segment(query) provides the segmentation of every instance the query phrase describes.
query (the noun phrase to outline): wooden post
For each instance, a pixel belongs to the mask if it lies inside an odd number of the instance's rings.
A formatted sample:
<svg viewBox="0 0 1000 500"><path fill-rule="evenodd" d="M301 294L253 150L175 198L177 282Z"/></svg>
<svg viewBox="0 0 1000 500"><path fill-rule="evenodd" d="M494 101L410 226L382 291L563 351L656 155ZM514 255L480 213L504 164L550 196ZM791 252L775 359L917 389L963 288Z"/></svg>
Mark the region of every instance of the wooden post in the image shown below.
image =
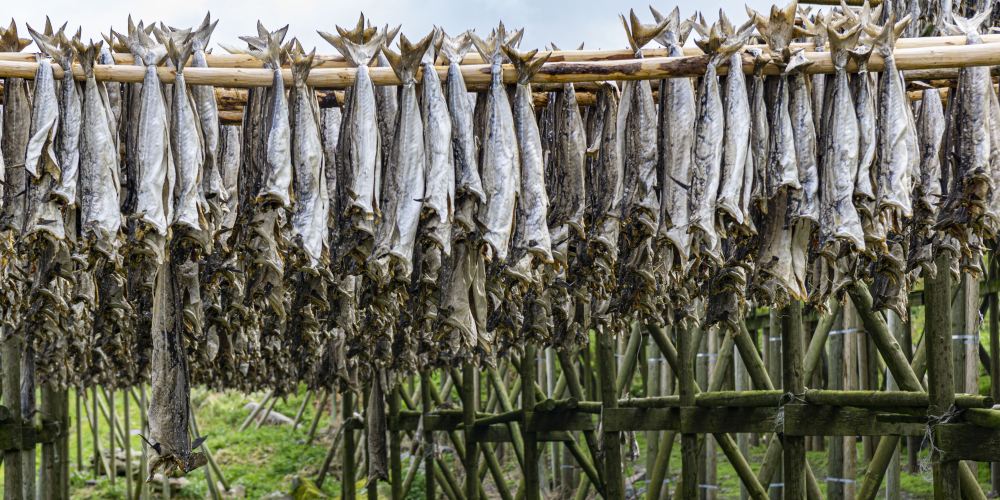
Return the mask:
<svg viewBox="0 0 1000 500"><path fill-rule="evenodd" d="M746 391L751 389L749 382L747 373L741 356L734 356L733 360L734 384L735 391ZM750 452L750 441L748 433L740 433L736 436L739 449L743 456L748 456ZM749 493L745 484L741 483L740 488L740 499L745 500L749 497ZM732 338L731 334L728 338Z"/></svg>
<svg viewBox="0 0 1000 500"><path fill-rule="evenodd" d="M355 479L357 470L356 469L355 455L356 447L354 430L349 427L352 417L354 409L354 395L351 389L343 390L342 401L342 420L341 425L345 426L343 432L343 447L341 481L342 494L344 500L354 500L357 496Z"/></svg>
<svg viewBox="0 0 1000 500"><path fill-rule="evenodd" d="M781 312L783 381L784 389L796 395L803 394L805 390L805 382L802 363L804 344L802 321L802 302L792 301ZM783 435L784 458L783 462L786 499L806 499L805 460L805 437Z"/></svg>
<svg viewBox="0 0 1000 500"><path fill-rule="evenodd" d="M20 376L21 358L23 339L19 331L10 331L10 327L4 327L2 334L4 338L0 347L0 365L3 371L2 390L4 403L10 412L11 417L15 423L11 428L15 435L20 435L21 421ZM23 486L22 475L23 471L21 450L16 449L4 450L4 500L15 500L23 497Z"/></svg>
<svg viewBox="0 0 1000 500"><path fill-rule="evenodd" d="M617 408L618 394L616 390L616 384L614 341L610 333L602 328L597 333L597 357L601 398L604 408ZM605 498L615 500L623 500L625 496L621 449L621 436L619 432L604 432L602 447L604 451L604 464Z"/></svg>
<svg viewBox="0 0 1000 500"><path fill-rule="evenodd" d="M130 399L128 389L123 392L124 408L124 427L126 440L123 444L125 456L126 486L127 498L132 499L133 484L132 467L130 416ZM192 417L192 424L194 424L194 420Z"/></svg>
<svg viewBox="0 0 1000 500"><path fill-rule="evenodd" d="M313 420L310 424L309 430L307 434L306 445L311 445L316 433L319 423L327 405L328 400L333 390L329 391L324 391L321 397ZM337 414L333 410L332 415ZM333 406L335 407L335 401Z"/></svg>
<svg viewBox="0 0 1000 500"><path fill-rule="evenodd" d="M834 390L844 390L845 365L844 363L845 341L850 330L847 325L848 314L846 310L834 324L835 330L830 332L829 347L829 359L828 388ZM840 436L830 436L830 445L828 449L827 482L827 499L832 500L845 500L845 496L844 467L844 438Z"/></svg>
<svg viewBox="0 0 1000 500"><path fill-rule="evenodd" d="M936 259L936 264L939 271L933 279L928 279L925 288L925 296L927 339L928 392L930 399L927 416L932 419L944 419L949 413L954 400L954 379L951 331L951 286L950 263L954 257L949 251L940 251ZM958 469L959 463L955 461L943 462L938 460L936 451L932 449L932 455L935 498L940 500L961 498Z"/></svg>
<svg viewBox="0 0 1000 500"><path fill-rule="evenodd" d="M989 294L989 326L991 361L990 373L991 379L990 394L996 401L1000 401L1000 321L998 321L998 305L997 292ZM993 462L991 468L992 497L1000 496L1000 462ZM996 280L997 262L994 257L991 262L990 284Z"/></svg>
<svg viewBox="0 0 1000 500"><path fill-rule="evenodd" d="M478 407L478 389L476 378L476 366L471 362L465 362L463 366L463 393L462 397L463 407L463 420L465 436L465 469L466 473L465 488L465 495L467 500L478 500L479 487L478 468L478 458L479 452L475 437L475 420Z"/></svg>
<svg viewBox="0 0 1000 500"><path fill-rule="evenodd" d="M115 484L117 475L116 470L116 442L115 438L116 418L114 391L108 391L104 391L108 406L109 434L109 469L110 482L112 486Z"/></svg>
<svg viewBox="0 0 1000 500"><path fill-rule="evenodd" d="M895 445L888 469L886 483L886 500L902 500L901 488L900 445ZM897 341L901 341L904 332L903 323L897 314L893 311L886 311L885 314L888 326L891 332ZM897 391L898 387L891 373L886 369L886 391Z"/></svg>
<svg viewBox="0 0 1000 500"><path fill-rule="evenodd" d="M696 347L693 343L691 328L685 328L677 335L679 369L676 373L679 381L679 393L681 406L691 407L695 405L695 397L697 393L692 354ZM681 435L681 478L677 497L691 499L697 497L698 435L685 433Z"/></svg>
<svg viewBox="0 0 1000 500"><path fill-rule="evenodd" d="M57 464L59 460L58 453L58 441L42 443L41 464L39 471L39 491L42 498L51 499L59 498L61 494L61 479L59 475L61 467ZM59 421L59 404L56 391L48 384L43 384L41 390L41 410L43 421ZM62 428L62 432L69 431Z"/></svg>
<svg viewBox="0 0 1000 500"><path fill-rule="evenodd" d="M652 338L647 338L646 356L648 375L648 388L646 396L661 396L661 367L662 354L659 354L654 342ZM646 449L647 491L650 491L652 487L651 480L655 470L660 437L660 431L647 431L645 434L647 450Z"/></svg>
<svg viewBox="0 0 1000 500"><path fill-rule="evenodd" d="M521 431L524 443L524 464L523 468L524 482L524 500L541 500L539 469L539 451L536 433L528 429L527 418ZM521 360L520 373L522 391L521 392L521 406L527 412L533 412L537 400L533 389L536 378L536 350L533 342L527 341Z"/></svg>
<svg viewBox="0 0 1000 500"><path fill-rule="evenodd" d="M435 489L435 469L434 465L435 459L434 442L433 433L425 429L422 436L423 442L423 446L421 452L425 457L424 464L425 469L424 473L425 477L425 498L428 500L437 500ZM432 403L431 390L432 379L429 370L422 370L420 376L421 398L421 410L425 419L431 410Z"/></svg>

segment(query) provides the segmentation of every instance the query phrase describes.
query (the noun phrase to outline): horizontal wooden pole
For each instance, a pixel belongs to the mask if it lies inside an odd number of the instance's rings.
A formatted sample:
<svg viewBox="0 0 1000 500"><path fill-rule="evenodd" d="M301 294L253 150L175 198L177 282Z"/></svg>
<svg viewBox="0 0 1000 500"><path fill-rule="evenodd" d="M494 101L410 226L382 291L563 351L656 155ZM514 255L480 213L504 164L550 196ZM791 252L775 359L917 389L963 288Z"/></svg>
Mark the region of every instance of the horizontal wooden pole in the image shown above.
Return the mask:
<svg viewBox="0 0 1000 500"><path fill-rule="evenodd" d="M1000 411L991 409L979 409L971 408L966 410L963 414L968 422L969 422L982 427L987 427L995 429L1000 429Z"/></svg>
<svg viewBox="0 0 1000 500"><path fill-rule="evenodd" d="M532 80L535 83L553 83L595 82L617 80L650 80L684 77L694 77L704 73L708 60L707 56L685 56L603 61L563 62L546 62ZM925 69L944 69L974 66L1000 65L1000 44L985 43L977 45L942 45L907 48L897 48L895 52L896 65L899 70ZM273 71L260 68L192 68L183 70L187 84L229 87L262 87L272 85ZM353 84L357 70L353 68L315 68L310 74L308 83L317 88L345 88ZM144 67L131 65L96 65L93 72L98 80L137 83L144 79ZM470 89L480 89L490 83L490 65L463 65L462 74ZM38 63L21 61L0 61L0 77L33 78ZM804 55L813 63L804 70L808 73L833 73L833 64L829 52L811 52ZM401 82L390 68L379 67L368 70L375 85L397 85ZM158 67L157 72L161 82L172 83L177 73L172 68ZM510 64L503 66L503 82L516 83L517 73ZM877 54L872 56L869 66L870 71L881 71L885 62ZM744 53L743 70L750 73L753 68L752 57ZM287 86L292 84L290 69L282 69L282 75ZM85 77L79 65L73 65L74 76L82 81ZM764 68L767 74L778 74L778 66L770 64ZM447 67L437 65L436 70L441 78L446 77ZM62 69L54 65L55 77L62 78ZM727 68L723 67L718 73L725 74ZM857 70L853 64L847 70Z"/></svg>
<svg viewBox="0 0 1000 500"><path fill-rule="evenodd" d="M551 51L550 62L574 62L611 61L633 59L636 52L626 49L602 50L585 49L581 50L559 50ZM236 54L214 53L205 55L208 66L212 68L262 68L262 61L248 54ZM963 45L967 42L965 36L940 36L931 37L900 38L896 43L897 48L908 48L944 45ZM340 54L315 54L314 59L317 68L345 68L349 65ZM0 61L35 62L35 54L30 52L0 52ZM485 63L482 58L476 51L471 51L463 58L462 65L480 65ZM128 53L113 53L116 65L134 65L134 55ZM668 56L668 51L665 47L642 49L643 58ZM702 50L695 46L683 47L684 55L689 56L705 55ZM791 43L792 48L802 48L808 51L815 51L815 44L808 42ZM984 42L1000 41L1000 35L983 35ZM748 45L748 47L766 49L765 45ZM827 0L832 5L839 5L839 0ZM849 3L859 1L850 0ZM879 0L874 0L875 5Z"/></svg>
<svg viewBox="0 0 1000 500"><path fill-rule="evenodd" d="M848 406L868 408L882 408L898 406L907 407L926 407L929 403L928 394L924 392L880 391L850 391L828 390L807 390L804 395L806 402L812 404L834 406ZM961 408L991 408L994 403L991 397L971 394L957 394L955 398L955 405Z"/></svg>

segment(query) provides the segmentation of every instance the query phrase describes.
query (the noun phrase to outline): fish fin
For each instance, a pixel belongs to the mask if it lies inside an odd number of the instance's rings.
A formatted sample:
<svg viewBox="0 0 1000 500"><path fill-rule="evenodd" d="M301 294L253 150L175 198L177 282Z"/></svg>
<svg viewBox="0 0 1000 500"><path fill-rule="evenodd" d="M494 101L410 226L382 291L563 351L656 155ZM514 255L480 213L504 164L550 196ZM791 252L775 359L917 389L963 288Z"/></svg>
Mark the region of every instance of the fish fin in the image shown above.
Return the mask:
<svg viewBox="0 0 1000 500"><path fill-rule="evenodd" d="M537 49L526 52L521 52L509 45L505 45L501 47L505 54L511 61L517 71L519 84L527 84L551 55L553 53L549 52L536 58Z"/></svg>
<svg viewBox="0 0 1000 500"><path fill-rule="evenodd" d="M194 51L207 49L210 39L214 31L218 24L218 19L211 23L210 14L207 14L201 26L198 27L193 33L193 37L192 39Z"/></svg>
<svg viewBox="0 0 1000 500"><path fill-rule="evenodd" d="M30 36L38 47L40 51L51 57L59 53L54 36L43 34L38 32L31 27L30 24L26 24L26 26Z"/></svg>
<svg viewBox="0 0 1000 500"><path fill-rule="evenodd" d="M443 29L439 27L435 26L431 34L433 36L430 44L421 59L421 64L427 63L428 64L434 65L436 62L440 53L443 42Z"/></svg>
<svg viewBox="0 0 1000 500"><path fill-rule="evenodd" d="M800 49L794 50L788 60L785 70L786 73L793 73L801 70L806 67L812 65L814 61L807 59L804 54L804 49Z"/></svg>
<svg viewBox="0 0 1000 500"><path fill-rule="evenodd" d="M502 21L499 26L499 31L495 30L491 35L484 40L472 31L468 32L473 45L484 61L489 64L498 56L502 54L501 46L503 45L502 40L506 37Z"/></svg>
<svg viewBox="0 0 1000 500"><path fill-rule="evenodd" d="M368 65L374 60L382 46L382 34L376 34L371 40L366 43L359 44L351 40L339 26L336 26L340 36L320 31L318 34L337 49L352 66Z"/></svg>
<svg viewBox="0 0 1000 500"><path fill-rule="evenodd" d="M238 47L226 42L218 42L219 46L231 54L247 54L248 52L246 49Z"/></svg>
<svg viewBox="0 0 1000 500"><path fill-rule="evenodd" d="M169 61L174 67L177 73L182 73L183 69L191 55L193 48L191 40L189 35L186 41L178 42L172 37L168 37L166 46Z"/></svg>
<svg viewBox="0 0 1000 500"><path fill-rule="evenodd" d="M396 53L387 46L383 46L382 50L394 72L404 84L414 82L417 69L419 68L423 56L434 39L436 31L433 31L427 35L416 43L411 43L405 35L400 35L399 45L400 53Z"/></svg>
<svg viewBox="0 0 1000 500"><path fill-rule="evenodd" d="M398 25L395 27L390 29L387 23L382 30L382 34L384 39L383 44L387 46L390 45L399 33L402 25Z"/></svg>
<svg viewBox="0 0 1000 500"><path fill-rule="evenodd" d="M519 47L523 37L524 32L523 28L517 30L506 40L505 44L515 48Z"/></svg>
<svg viewBox="0 0 1000 500"><path fill-rule="evenodd" d="M469 30L453 37L450 37L442 31L442 42L440 48L441 57L444 59L445 64L456 63L460 64L466 55L472 48L472 41Z"/></svg>
<svg viewBox="0 0 1000 500"><path fill-rule="evenodd" d="M956 35L964 35L968 36L974 34L978 34L981 25L991 15L991 9L988 8L983 11L970 18L965 18L956 15L952 15L952 22L947 24L954 31Z"/></svg>

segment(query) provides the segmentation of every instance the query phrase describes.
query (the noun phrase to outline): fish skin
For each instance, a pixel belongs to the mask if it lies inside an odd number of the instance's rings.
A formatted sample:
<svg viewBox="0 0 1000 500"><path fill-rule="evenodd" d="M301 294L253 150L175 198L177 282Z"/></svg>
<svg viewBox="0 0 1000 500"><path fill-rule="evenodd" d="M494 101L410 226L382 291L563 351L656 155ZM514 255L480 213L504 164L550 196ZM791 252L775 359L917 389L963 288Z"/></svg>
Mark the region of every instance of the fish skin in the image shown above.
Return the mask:
<svg viewBox="0 0 1000 500"><path fill-rule="evenodd" d="M544 162L542 156L542 144L533 106L530 80L551 53L535 58L536 51L520 53L507 45L502 48L514 65L518 78L512 105L512 111L520 162L520 185L518 197L514 248L518 255L522 252L526 252L534 256L538 263L552 263L551 240L547 220L549 202L545 187Z"/></svg>
<svg viewBox="0 0 1000 500"><path fill-rule="evenodd" d="M320 113L314 90L305 83L313 63L314 52L306 56L293 56L292 67L294 84L290 96L291 153L294 180L293 191L295 202L291 221L293 237L305 252L310 266L316 266L329 255L328 236L329 194L327 187L326 167L320 129Z"/></svg>
<svg viewBox="0 0 1000 500"><path fill-rule="evenodd" d="M723 177L717 202L718 208L725 212L736 225L744 225L750 217L743 203L746 180L745 171L748 165L753 166L748 160L749 156L751 121L751 113L746 81L742 72L732 72L727 76L725 91L724 111L725 121L722 172ZM739 67L742 63L742 55L737 53L729 56L729 67Z"/></svg>
<svg viewBox="0 0 1000 500"><path fill-rule="evenodd" d="M110 254L116 249L122 221L120 213L120 188L117 135L117 129L114 119L114 112L105 86L96 82L92 71L96 51L101 50L102 45L99 41L97 46L91 45L80 52L80 60L87 78L84 84L81 119L80 154L79 186L80 226L81 234L97 249L107 248L106 252Z"/></svg>
<svg viewBox="0 0 1000 500"><path fill-rule="evenodd" d="M562 92L556 93L554 107L554 118L555 148L553 152L553 169L548 172L546 188L551 195L549 210L549 221L550 227L566 226L582 238L586 233L585 219L586 203L586 182L585 177L587 145L584 124L576 96L574 84L564 84Z"/></svg>
<svg viewBox="0 0 1000 500"><path fill-rule="evenodd" d="M919 115L916 122L921 151L920 160L920 174L914 187L913 200L914 217L911 222L911 239L907 261L907 271L919 270L923 278L935 278L937 270L933 252L935 232L932 228L937 217L942 191L941 187L942 169L941 154L946 123L939 89L932 89L923 90Z"/></svg>
<svg viewBox="0 0 1000 500"><path fill-rule="evenodd" d="M968 227L975 233L982 233L991 191L996 187L992 185L990 159L989 94L992 90L988 67L972 67L959 69L956 98L951 100L952 128L949 133L954 156L949 174L947 191L938 217L937 228L945 231L958 240L963 251L967 245ZM955 25L945 27L952 34L965 34L968 44L982 43L978 28L988 11L970 19L954 16Z"/></svg>
<svg viewBox="0 0 1000 500"><path fill-rule="evenodd" d="M441 55L448 64L448 72L446 80L446 96L452 127L452 148L455 167L456 198L466 197L476 200L476 205L482 205L487 201L480 175L476 141L474 134L474 106L467 97L468 93L461 71L460 63L464 56L472 47L472 40L467 32L455 38L446 36L441 46ZM455 221L469 231L474 230L474 221L469 217L462 217L457 210ZM474 216L474 212L465 215Z"/></svg>
<svg viewBox="0 0 1000 500"><path fill-rule="evenodd" d="M901 228L901 222L897 219L912 217L912 207L910 197L912 189L912 147L910 142L914 140L915 132L909 113L910 105L901 73L896 69L895 60L892 55L895 39L898 35L894 34L893 17L889 21L875 42L875 50L883 57L885 66L883 76L879 80L878 97L877 168L878 190L876 194L877 206L880 213L885 215L895 230ZM908 18L900 22L904 25L908 22Z"/></svg>
<svg viewBox="0 0 1000 500"><path fill-rule="evenodd" d="M205 157L195 105L185 80L183 68L190 55L191 47L189 43L182 46L175 45L172 39L167 44L168 55L176 71L176 79L171 91L170 120L170 141L171 153L176 171L176 183L173 193L173 214L170 227L182 227L191 234L195 234L205 229L204 211L205 203L200 192Z"/></svg>
<svg viewBox="0 0 1000 500"><path fill-rule="evenodd" d="M28 93L27 81L19 78L4 78L3 132L0 144L5 165L4 173L3 202L0 206L0 226L6 231L12 230L18 233L22 229L26 213L25 204L26 171L24 161L27 145L29 141L30 123L32 111Z"/></svg>
<svg viewBox="0 0 1000 500"><path fill-rule="evenodd" d="M384 174L384 183L382 197L382 221L377 227L372 257L381 260L388 257L400 267L395 276L406 280L413 270L413 256L425 187L426 154L424 148L424 131L417 97L415 76L422 58L432 39L432 34L412 45L403 35L400 41L401 53L397 54L384 46L383 51L394 71L401 81L398 119L393 136L392 156L388 160Z"/></svg>
<svg viewBox="0 0 1000 500"><path fill-rule="evenodd" d="M113 113L113 120L114 129L117 130L118 125L121 121L122 103L122 90L123 86L120 82L106 81L103 82L108 98L109 105ZM107 65L114 65L116 64L110 48L111 42L111 37L106 37L107 43L102 45L98 59L98 64Z"/></svg>
<svg viewBox="0 0 1000 500"><path fill-rule="evenodd" d="M370 250L363 241L374 236L374 220L379 213L378 196L380 173L382 166L381 150L377 118L378 112L374 86L367 66L376 56L382 45L383 35L378 34L367 43L357 44L345 38L319 33L329 42L334 45L351 65L357 67L356 83L351 87L345 108L338 146L337 190L340 217L346 217L340 228L340 241L349 247L340 249L338 259L351 256L363 260L367 258Z"/></svg>
<svg viewBox="0 0 1000 500"><path fill-rule="evenodd" d="M867 70L868 61L872 48L870 44L851 51L858 66L858 72L851 80L852 92L859 131L859 158L854 196L856 204L864 205L875 200L875 195L871 175L876 153L876 140L877 114L870 76Z"/></svg>
<svg viewBox="0 0 1000 500"><path fill-rule="evenodd" d="M766 189L769 184L768 179L769 137L768 114L765 99L765 80L763 74L763 69L767 61L762 50L755 48L746 49L754 59L754 68L750 85L749 97L751 106L751 128L750 155L753 165L753 186L750 195L750 200L760 213L766 208Z"/></svg>
<svg viewBox="0 0 1000 500"><path fill-rule="evenodd" d="M426 235L447 257L451 252L451 225L454 215L456 188L456 172L454 160L452 139L453 135L451 116L440 78L434 69L434 63L442 41L442 33L438 31L432 44L425 53L421 62L422 69L420 106L424 132L424 152L426 159L423 205L421 218L426 221ZM471 134L471 128L467 132Z"/></svg>
<svg viewBox="0 0 1000 500"><path fill-rule="evenodd" d="M819 252L832 262L838 258L840 251L838 242L843 241L853 246L854 252L864 252L866 247L860 218L853 202L859 161L860 125L851 94L850 84L846 70L849 52L857 41L859 30L858 26L842 35L830 27L830 36L836 73L828 85L829 93L825 101L827 107L825 128L821 133L821 165L823 174L821 184L819 216Z"/></svg>
<svg viewBox="0 0 1000 500"><path fill-rule="evenodd" d="M77 206L77 193L79 162L79 143L81 131L81 101L79 84L75 81L72 72L65 72L60 85L59 105L60 111L59 128L56 143L56 148L59 159L60 176L58 183L53 189L52 194L60 199L63 206ZM77 55L76 50L65 36L60 33L59 40L58 53L53 55L61 67L71 66Z"/></svg>
<svg viewBox="0 0 1000 500"><path fill-rule="evenodd" d="M242 127L238 125L220 125L218 165L224 189L226 193L225 199L226 207L225 214L219 228L220 232L227 232L232 230L235 226L239 208L238 179L241 156L241 137Z"/></svg>
<svg viewBox="0 0 1000 500"><path fill-rule="evenodd" d="M135 211L140 221L149 226L158 236L165 237L168 223L173 220L172 205L174 181L174 168L170 149L169 124L165 102L155 67L167 56L163 45L154 45L141 29L129 37L130 47L135 55L142 60L145 67L144 81L139 96L140 113L138 119L136 138L136 163L139 176L134 184L137 190ZM152 247L157 262L162 261L162 242Z"/></svg>
<svg viewBox="0 0 1000 500"><path fill-rule="evenodd" d="M34 82L30 136L24 159L25 169L28 174L26 219L23 232L26 236L38 233L46 233L55 240L64 240L65 230L60 206L49 196L56 186L60 174L57 154L54 147L57 137L59 110L56 86L52 70L52 58L40 55Z"/></svg>
<svg viewBox="0 0 1000 500"><path fill-rule="evenodd" d="M189 91L193 99L199 121L204 153L204 159L201 190L202 196L211 207L212 220L209 222L214 230L221 222L221 206L226 201L228 194L225 189L219 165L220 132L219 113L213 85L191 85ZM201 26L192 33L192 58L190 66L199 68L208 67L206 55L206 50L211 36L219 20L212 23L207 15Z"/></svg>
<svg viewBox="0 0 1000 500"><path fill-rule="evenodd" d="M791 119L798 170L800 190L796 192L792 216L798 219L804 219L817 223L820 217L819 210L819 176L817 162L817 138L812 113L811 97L806 82L807 78L800 70L805 66L796 66L794 72L789 75L789 115Z"/></svg>
<svg viewBox="0 0 1000 500"><path fill-rule="evenodd" d="M482 239L488 246L487 253L488 259L503 262L507 260L514 226L514 215L517 205L517 194L520 184L520 160L513 115L504 85L502 71L503 58L500 51L503 35L484 41L472 32L471 37L478 52L491 66L491 83L484 99L484 107L481 115L482 131L479 162L483 191L486 196L485 206L477 213L477 219L482 229Z"/></svg>

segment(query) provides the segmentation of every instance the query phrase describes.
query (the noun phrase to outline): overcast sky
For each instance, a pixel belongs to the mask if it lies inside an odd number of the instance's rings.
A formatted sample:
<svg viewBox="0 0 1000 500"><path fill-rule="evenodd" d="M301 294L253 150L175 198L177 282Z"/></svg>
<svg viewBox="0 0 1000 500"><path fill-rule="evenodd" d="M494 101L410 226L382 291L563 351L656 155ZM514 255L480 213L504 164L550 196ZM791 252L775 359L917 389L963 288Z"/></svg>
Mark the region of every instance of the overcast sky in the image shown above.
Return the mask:
<svg viewBox="0 0 1000 500"><path fill-rule="evenodd" d="M634 7L642 19L651 21L647 3L630 0L623 2L604 0L429 0L417 1L391 0L368 0L361 3L340 0L247 0L231 1L187 0L159 0L138 2L129 0L6 0L2 15L15 18L21 31L26 23L39 30L44 25L45 15L51 16L54 23L69 21L71 27L82 26L85 38L97 39L111 27L124 32L128 14L137 20L162 21L177 27L197 25L208 11L220 21L212 40L212 46L219 50L216 41L238 42L238 35L254 34L258 18L271 30L290 23L290 35L298 37L306 48L316 46L319 53L331 53L335 50L316 34L316 30L334 32L334 24L353 26L361 10L376 24L402 24L402 32L412 39L424 35L435 25L443 26L449 34L471 29L486 33L502 19L508 27L525 27L523 48L537 48L553 41L562 48L574 48L584 40L588 49L623 49L627 44L618 15ZM711 20L717 18L716 8L723 7L736 23L746 20L744 2L759 10L769 9L770 2L763 0L717 0L710 2L684 0L678 3L655 2L654 6L664 14L679 4L683 16L690 16L698 9L711 7L704 15Z"/></svg>

